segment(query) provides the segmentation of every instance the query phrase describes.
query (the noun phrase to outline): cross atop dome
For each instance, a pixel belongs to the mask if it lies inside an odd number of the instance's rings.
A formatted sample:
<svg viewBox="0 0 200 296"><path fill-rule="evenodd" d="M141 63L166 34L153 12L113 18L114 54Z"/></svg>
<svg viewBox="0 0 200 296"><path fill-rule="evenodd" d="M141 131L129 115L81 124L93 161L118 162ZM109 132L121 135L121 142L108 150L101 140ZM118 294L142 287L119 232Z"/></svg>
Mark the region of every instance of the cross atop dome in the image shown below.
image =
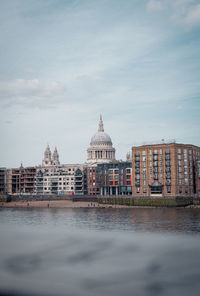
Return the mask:
<svg viewBox="0 0 200 296"><path fill-rule="evenodd" d="M100 113L100 118L99 125L98 132L104 132L104 128L103 123L102 116Z"/></svg>

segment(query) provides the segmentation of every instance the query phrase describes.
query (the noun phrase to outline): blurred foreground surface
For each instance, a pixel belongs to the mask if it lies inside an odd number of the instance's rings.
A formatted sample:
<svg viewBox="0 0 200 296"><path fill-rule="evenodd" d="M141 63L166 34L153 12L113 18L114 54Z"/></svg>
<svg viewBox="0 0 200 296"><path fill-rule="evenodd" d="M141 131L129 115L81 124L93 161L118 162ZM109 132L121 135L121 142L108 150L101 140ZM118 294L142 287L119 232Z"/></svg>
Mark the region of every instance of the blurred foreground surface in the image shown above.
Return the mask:
<svg viewBox="0 0 200 296"><path fill-rule="evenodd" d="M53 227L48 230L32 229L28 227L16 227L12 225L8 227L0 226L0 295L46 295L70 295L93 296L107 295L111 296L140 295L193 295L199 295L200 287L200 240L199 236L146 233L125 233L97 231L90 231L86 230L81 232L76 229L65 231Z"/></svg>

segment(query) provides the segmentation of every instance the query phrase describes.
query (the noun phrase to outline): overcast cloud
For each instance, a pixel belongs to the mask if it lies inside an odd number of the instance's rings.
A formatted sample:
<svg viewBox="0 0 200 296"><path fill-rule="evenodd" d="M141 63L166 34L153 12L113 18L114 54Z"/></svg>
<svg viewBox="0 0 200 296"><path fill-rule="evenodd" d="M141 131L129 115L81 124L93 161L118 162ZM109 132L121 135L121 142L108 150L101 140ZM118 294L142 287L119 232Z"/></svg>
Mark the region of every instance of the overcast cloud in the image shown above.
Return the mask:
<svg viewBox="0 0 200 296"><path fill-rule="evenodd" d="M0 6L0 128L2 142L0 148L1 162L0 166L17 167L22 160L25 166L40 164L47 142L53 148L57 146L62 163L83 163L86 159L86 151L93 133L97 130L99 114L103 115L105 130L111 137L119 159L124 159L127 151L131 149L132 145L164 139L175 139L179 142L200 145L200 99L199 95L200 83L200 3L196 0L133 0L127 1L115 0L76 0L18 1L2 0Z"/></svg>

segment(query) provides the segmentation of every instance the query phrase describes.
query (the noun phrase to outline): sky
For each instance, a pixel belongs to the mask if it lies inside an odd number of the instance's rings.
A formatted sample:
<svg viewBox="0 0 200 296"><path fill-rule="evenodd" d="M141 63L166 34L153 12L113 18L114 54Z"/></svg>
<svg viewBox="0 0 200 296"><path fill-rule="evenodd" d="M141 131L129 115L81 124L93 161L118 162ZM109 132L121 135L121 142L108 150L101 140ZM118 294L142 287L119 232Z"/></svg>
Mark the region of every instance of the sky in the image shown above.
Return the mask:
<svg viewBox="0 0 200 296"><path fill-rule="evenodd" d="M105 132L109 134L116 149L116 158L125 160L126 154L133 145L173 140L179 143L192 144L200 146L200 1L194 0L50 0L43 1L36 0L0 0L0 7L0 163L2 167L19 167L22 161L24 166L38 165L42 163L44 151L48 143L52 151L57 146L61 163L85 163L87 156L86 152L93 134L97 131L100 113L103 117Z"/></svg>

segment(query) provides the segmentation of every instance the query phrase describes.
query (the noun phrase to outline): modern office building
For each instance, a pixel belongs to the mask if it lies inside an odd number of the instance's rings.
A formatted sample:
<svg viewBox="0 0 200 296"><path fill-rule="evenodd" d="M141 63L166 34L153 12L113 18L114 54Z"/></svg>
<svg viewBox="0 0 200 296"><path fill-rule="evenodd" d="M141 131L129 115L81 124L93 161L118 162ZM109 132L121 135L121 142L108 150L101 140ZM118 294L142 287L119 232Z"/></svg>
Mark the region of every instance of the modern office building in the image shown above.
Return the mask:
<svg viewBox="0 0 200 296"><path fill-rule="evenodd" d="M115 196L122 195L132 195L132 166L131 162L116 162L110 163L105 163L99 164L95 167L87 167L87 183L88 195L93 195L110 196L117 195Z"/></svg>
<svg viewBox="0 0 200 296"><path fill-rule="evenodd" d="M161 196L165 197L176 196L193 196L198 193L199 189L196 174L198 162L200 159L200 147L189 145L173 143L167 143L169 144L161 143L163 144L145 145L136 147L132 147L132 156L133 178L134 182L133 187L133 196L139 197L150 196Z"/></svg>

